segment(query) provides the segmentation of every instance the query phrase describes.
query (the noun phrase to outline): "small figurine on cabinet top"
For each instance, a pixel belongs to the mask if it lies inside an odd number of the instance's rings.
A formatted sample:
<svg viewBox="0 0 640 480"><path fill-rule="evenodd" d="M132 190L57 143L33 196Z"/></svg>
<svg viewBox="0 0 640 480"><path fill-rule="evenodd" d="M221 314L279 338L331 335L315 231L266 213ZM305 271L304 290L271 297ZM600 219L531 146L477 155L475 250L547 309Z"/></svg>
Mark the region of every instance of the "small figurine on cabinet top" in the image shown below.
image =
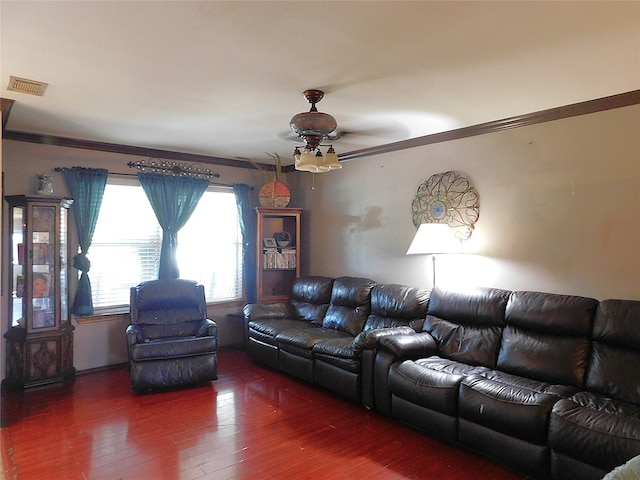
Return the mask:
<svg viewBox="0 0 640 480"><path fill-rule="evenodd" d="M37 175L37 194L42 195L53 195L54 192L52 178L44 173Z"/></svg>

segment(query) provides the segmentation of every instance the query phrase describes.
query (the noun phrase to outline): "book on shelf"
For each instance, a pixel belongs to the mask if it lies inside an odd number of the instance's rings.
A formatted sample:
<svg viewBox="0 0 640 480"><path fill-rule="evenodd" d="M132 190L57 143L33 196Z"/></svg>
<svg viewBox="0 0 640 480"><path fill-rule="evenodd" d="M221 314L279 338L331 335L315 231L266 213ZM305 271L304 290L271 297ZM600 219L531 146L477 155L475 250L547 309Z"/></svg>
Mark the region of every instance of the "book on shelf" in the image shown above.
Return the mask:
<svg viewBox="0 0 640 480"><path fill-rule="evenodd" d="M263 269L295 269L297 264L297 259L296 257L297 253L294 247L283 247L279 248L267 248L263 249Z"/></svg>

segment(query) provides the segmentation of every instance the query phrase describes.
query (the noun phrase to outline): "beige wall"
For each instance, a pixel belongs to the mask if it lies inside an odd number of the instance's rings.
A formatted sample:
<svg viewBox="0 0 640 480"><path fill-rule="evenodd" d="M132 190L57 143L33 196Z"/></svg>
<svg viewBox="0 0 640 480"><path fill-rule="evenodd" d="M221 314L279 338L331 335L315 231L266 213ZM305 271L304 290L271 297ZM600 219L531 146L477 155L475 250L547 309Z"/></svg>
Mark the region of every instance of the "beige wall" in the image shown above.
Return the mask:
<svg viewBox="0 0 640 480"><path fill-rule="evenodd" d="M346 162L343 169L315 176L315 189L311 189L311 174L302 174L297 194L305 209L310 209L310 246L312 254L305 267L310 273L334 276L351 274L366 276L378 281L431 287L431 256L404 256L415 232L410 208L418 186L433 174L453 170L468 176L480 195L480 217L471 239L464 243L465 255L442 255L438 257L438 285L472 285L554 292L604 298L640 299L640 106L632 106L543 124L437 144Z"/></svg>
<svg viewBox="0 0 640 480"><path fill-rule="evenodd" d="M303 273L332 276L361 274L377 281L431 287L431 257L404 255L415 232L409 209L419 184L435 173L454 170L468 176L480 194L480 218L471 239L465 243L466 255L438 256L438 285L477 285L513 289L526 289L607 298L640 298L640 106L633 106L554 122L349 161L341 170L315 176L315 186L312 190L312 173L290 173L286 180L292 191L292 206L305 208L303 231ZM34 175L44 172L51 173L54 167L77 165L108 168L111 172L132 173L125 163L140 159L132 156L10 141L3 141L5 195L32 192ZM127 361L123 332L128 318L116 317L106 321L76 325L74 363L79 371ZM223 183L244 182L259 187L264 180L257 171L217 166ZM233 309L211 309L210 316L220 323L221 344L236 343L241 327L225 318ZM67 194L60 174L53 174L56 194ZM6 307L2 307L2 326L6 325Z"/></svg>

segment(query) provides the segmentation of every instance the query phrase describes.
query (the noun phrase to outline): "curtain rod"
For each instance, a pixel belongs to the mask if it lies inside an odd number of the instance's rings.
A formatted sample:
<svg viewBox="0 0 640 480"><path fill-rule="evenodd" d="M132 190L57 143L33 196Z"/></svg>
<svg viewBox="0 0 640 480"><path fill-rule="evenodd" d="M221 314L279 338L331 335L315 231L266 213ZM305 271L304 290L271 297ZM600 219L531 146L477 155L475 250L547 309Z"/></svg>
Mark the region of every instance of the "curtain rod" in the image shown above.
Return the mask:
<svg viewBox="0 0 640 480"><path fill-rule="evenodd" d="M219 187L228 188L233 188L233 185L224 183L215 182L209 181L210 185ZM109 172L109 175L118 176L133 177L137 177L137 174L125 173L121 173ZM62 172L65 168L70 168L68 167L56 167L55 166L54 171L58 172ZM251 186L250 185L250 190L253 191L255 187Z"/></svg>

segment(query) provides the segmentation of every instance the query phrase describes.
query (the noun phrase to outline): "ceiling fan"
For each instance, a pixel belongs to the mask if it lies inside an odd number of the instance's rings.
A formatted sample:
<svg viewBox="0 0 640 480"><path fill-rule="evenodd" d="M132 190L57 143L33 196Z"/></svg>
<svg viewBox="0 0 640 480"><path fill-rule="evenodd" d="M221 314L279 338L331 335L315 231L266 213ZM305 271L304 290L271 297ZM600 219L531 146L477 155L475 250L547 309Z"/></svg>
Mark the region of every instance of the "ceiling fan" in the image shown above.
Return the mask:
<svg viewBox="0 0 640 480"><path fill-rule="evenodd" d="M315 89L308 89L303 92L303 96L311 105L310 111L293 115L290 121L290 131L280 135L282 139L295 142L304 141L304 146L296 146L293 153L296 169L316 173L321 173L342 167L331 143L346 136L353 140L364 137L373 137L384 142L407 138L408 133L404 125L390 123L388 119L383 121L377 120L373 122L369 119L363 122L369 125L364 128L362 117L356 122L361 125L355 129L345 128L338 128L335 118L327 113L319 112L316 106L324 96L324 91ZM320 149L321 145L329 147L324 157ZM323 145L324 141L328 145Z"/></svg>
<svg viewBox="0 0 640 480"><path fill-rule="evenodd" d="M323 155L319 148L324 140L330 139L330 134L336 130L337 122L333 116L318 111L316 105L324 96L324 91L313 89L304 90L303 95L311 105L309 112L305 112L294 115L290 121L290 129L306 142L303 147L295 147L293 154L296 170L307 171L314 173L322 173L342 168L334 149L332 145L328 145L327 154ZM304 148L302 153L299 149Z"/></svg>

